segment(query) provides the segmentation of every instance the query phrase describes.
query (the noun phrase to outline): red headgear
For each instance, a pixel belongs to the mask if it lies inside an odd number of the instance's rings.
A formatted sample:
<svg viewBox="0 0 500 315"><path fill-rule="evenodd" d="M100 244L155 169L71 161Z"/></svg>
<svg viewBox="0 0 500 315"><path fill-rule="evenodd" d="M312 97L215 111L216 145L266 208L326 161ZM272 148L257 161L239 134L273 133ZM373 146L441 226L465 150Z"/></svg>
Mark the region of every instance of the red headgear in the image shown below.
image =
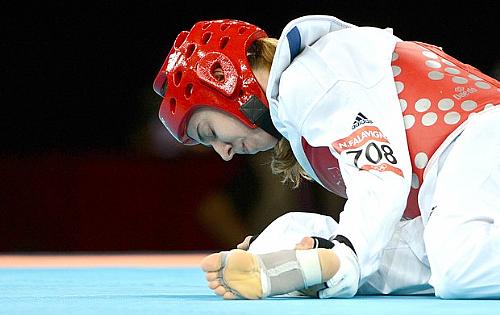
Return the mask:
<svg viewBox="0 0 500 315"><path fill-rule="evenodd" d="M221 110L234 116L251 128L261 127L270 133L275 131L273 125L270 132L259 123L267 115L268 125L270 121L268 109L269 106L264 92L259 85L250 67L247 57L247 50L255 40L267 36L263 30L251 24L235 20L215 20L213 21L202 21L195 24L190 31L183 31L177 37L154 82L154 90L164 98L161 104L159 114L160 120L174 137L180 142L187 144L195 143L186 135L186 125L194 109L204 106L215 108ZM216 68L222 69L223 79L218 79L213 75Z"/></svg>

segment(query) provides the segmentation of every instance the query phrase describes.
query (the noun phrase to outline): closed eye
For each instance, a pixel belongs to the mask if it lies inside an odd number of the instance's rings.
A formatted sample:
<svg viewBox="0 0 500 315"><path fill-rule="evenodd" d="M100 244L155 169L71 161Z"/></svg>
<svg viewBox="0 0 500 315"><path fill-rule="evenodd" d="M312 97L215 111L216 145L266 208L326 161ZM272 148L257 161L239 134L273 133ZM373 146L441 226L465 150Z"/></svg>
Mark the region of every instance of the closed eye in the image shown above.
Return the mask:
<svg viewBox="0 0 500 315"><path fill-rule="evenodd" d="M215 133L211 128L207 128L206 134L204 135L204 139L206 142L207 143L213 141L214 141L218 138L217 137Z"/></svg>
<svg viewBox="0 0 500 315"><path fill-rule="evenodd" d="M210 146L209 145L208 143L212 140L216 139L216 135L214 131L209 127L203 128L205 130L202 132L200 132L200 124L199 124L196 129L198 137L200 141L200 143L206 146Z"/></svg>
<svg viewBox="0 0 500 315"><path fill-rule="evenodd" d="M215 139L216 137L216 135L214 131L210 128L208 128L207 135L206 137L210 139Z"/></svg>

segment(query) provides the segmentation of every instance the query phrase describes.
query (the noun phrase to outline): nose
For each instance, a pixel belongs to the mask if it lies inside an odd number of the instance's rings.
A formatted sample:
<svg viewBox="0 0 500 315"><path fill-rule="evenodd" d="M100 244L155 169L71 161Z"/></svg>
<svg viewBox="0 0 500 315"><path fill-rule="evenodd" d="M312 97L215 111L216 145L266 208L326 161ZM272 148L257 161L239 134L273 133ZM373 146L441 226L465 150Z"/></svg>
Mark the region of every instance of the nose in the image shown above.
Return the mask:
<svg viewBox="0 0 500 315"><path fill-rule="evenodd" d="M234 155L234 151L231 144L218 141L215 142L211 144L214 149L221 157L224 161L228 161L231 160Z"/></svg>

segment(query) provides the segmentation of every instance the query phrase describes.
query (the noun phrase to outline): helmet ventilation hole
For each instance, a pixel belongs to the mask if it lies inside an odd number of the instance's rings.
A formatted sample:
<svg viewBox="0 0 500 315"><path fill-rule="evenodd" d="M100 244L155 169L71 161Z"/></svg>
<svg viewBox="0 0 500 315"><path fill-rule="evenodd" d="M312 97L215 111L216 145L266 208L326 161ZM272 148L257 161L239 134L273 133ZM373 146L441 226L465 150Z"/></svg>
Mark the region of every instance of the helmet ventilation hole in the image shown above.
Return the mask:
<svg viewBox="0 0 500 315"><path fill-rule="evenodd" d="M176 100L175 98L171 98L169 103L170 107L170 112L173 114L175 114L176 106Z"/></svg>
<svg viewBox="0 0 500 315"><path fill-rule="evenodd" d="M207 32L202 35L202 44L207 44L211 38L212 36L212 32Z"/></svg>
<svg viewBox="0 0 500 315"><path fill-rule="evenodd" d="M220 41L219 46L220 49L224 49L228 43L229 39L229 37L225 36L226 37L222 37Z"/></svg>
<svg viewBox="0 0 500 315"><path fill-rule="evenodd" d="M216 80L220 82L224 82L225 80L224 72L223 72L221 64L217 62L212 66L212 75Z"/></svg>
<svg viewBox="0 0 500 315"><path fill-rule="evenodd" d="M246 32L247 30L247 28L243 26L239 28L238 33L239 34L241 35L242 34Z"/></svg>
<svg viewBox="0 0 500 315"><path fill-rule="evenodd" d="M185 89L185 98L188 99L191 97L193 89L193 85L194 84L191 83L187 84L187 85Z"/></svg>
<svg viewBox="0 0 500 315"><path fill-rule="evenodd" d="M180 70L176 71L173 77L173 81L175 86L179 86L180 82L182 78L182 72L183 71Z"/></svg>
<svg viewBox="0 0 500 315"><path fill-rule="evenodd" d="M174 43L174 47L177 49L183 44L189 33L188 31L182 31L177 37Z"/></svg>
<svg viewBox="0 0 500 315"><path fill-rule="evenodd" d="M195 44L191 44L187 47L186 54L186 58L190 58L193 54L195 50L196 46Z"/></svg>
<svg viewBox="0 0 500 315"><path fill-rule="evenodd" d="M221 31L224 31L229 28L230 24L226 23L225 23L221 25L220 28Z"/></svg>
<svg viewBox="0 0 500 315"><path fill-rule="evenodd" d="M211 22L205 22L202 27L202 30L206 30L211 24Z"/></svg>

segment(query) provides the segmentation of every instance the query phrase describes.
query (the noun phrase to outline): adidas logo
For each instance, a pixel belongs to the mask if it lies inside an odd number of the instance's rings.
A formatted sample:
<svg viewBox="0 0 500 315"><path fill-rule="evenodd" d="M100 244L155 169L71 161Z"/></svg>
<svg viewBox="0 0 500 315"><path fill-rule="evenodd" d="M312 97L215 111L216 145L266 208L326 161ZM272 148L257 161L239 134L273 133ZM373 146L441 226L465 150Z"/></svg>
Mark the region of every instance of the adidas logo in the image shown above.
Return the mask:
<svg viewBox="0 0 500 315"><path fill-rule="evenodd" d="M368 123L373 123L373 121L369 119L364 115L360 112L359 112L356 117L354 122L353 123L352 128L353 130L361 125Z"/></svg>

